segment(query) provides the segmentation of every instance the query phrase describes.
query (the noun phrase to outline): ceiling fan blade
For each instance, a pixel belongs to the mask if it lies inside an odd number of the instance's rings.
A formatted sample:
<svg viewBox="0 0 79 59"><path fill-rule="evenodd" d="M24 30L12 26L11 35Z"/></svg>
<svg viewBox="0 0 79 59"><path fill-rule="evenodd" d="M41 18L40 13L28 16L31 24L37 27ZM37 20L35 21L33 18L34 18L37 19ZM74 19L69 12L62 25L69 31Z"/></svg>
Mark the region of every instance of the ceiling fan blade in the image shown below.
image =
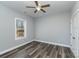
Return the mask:
<svg viewBox="0 0 79 59"><path fill-rule="evenodd" d="M38 11L36 10L33 12L36 13Z"/></svg>
<svg viewBox="0 0 79 59"><path fill-rule="evenodd" d="M42 8L46 7L50 7L50 5L48 3L47 5L43 5L41 6Z"/></svg>
<svg viewBox="0 0 79 59"><path fill-rule="evenodd" d="M26 8L36 8L31 6L30 6L26 6Z"/></svg>
<svg viewBox="0 0 79 59"><path fill-rule="evenodd" d="M36 6L38 6L38 1L35 1Z"/></svg>
<svg viewBox="0 0 79 59"><path fill-rule="evenodd" d="M39 9L43 12L46 13L46 11L42 9Z"/></svg>

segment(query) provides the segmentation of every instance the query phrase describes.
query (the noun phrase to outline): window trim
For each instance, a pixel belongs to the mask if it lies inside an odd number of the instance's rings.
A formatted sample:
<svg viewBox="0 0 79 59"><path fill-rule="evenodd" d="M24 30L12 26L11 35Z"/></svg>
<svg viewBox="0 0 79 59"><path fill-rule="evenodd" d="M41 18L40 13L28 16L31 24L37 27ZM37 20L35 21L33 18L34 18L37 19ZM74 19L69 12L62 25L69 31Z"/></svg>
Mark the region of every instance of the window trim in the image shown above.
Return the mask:
<svg viewBox="0 0 79 59"><path fill-rule="evenodd" d="M25 20L21 18L15 18L15 40L19 40L27 38L26 37L26 27L27 23L26 20ZM22 21L24 21L24 37L17 37L16 30L16 20L18 19Z"/></svg>

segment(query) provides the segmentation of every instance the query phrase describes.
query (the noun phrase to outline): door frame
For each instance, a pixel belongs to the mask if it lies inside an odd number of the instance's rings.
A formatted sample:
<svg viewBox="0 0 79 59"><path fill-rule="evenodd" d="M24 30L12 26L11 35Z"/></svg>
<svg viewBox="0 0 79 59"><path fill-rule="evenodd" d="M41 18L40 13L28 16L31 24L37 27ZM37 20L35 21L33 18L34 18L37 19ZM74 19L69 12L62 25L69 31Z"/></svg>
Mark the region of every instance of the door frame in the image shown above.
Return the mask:
<svg viewBox="0 0 79 59"><path fill-rule="evenodd" d="M71 43L70 44L72 48L72 22L73 18L79 11L79 9L78 9L72 14L71 19L71 24L70 25L71 29L70 27L71 33ZM79 55L78 52L77 55L73 54L76 56L74 57L78 57ZM77 49L77 53L78 51L78 47ZM73 51L72 50L72 52L73 52Z"/></svg>
<svg viewBox="0 0 79 59"><path fill-rule="evenodd" d="M71 21L70 28L71 26L70 30L71 30L70 32L72 36L72 25L73 16L77 14L79 11L79 9L78 9L72 14L71 19L70 23ZM72 43L72 37L71 38L71 45Z"/></svg>

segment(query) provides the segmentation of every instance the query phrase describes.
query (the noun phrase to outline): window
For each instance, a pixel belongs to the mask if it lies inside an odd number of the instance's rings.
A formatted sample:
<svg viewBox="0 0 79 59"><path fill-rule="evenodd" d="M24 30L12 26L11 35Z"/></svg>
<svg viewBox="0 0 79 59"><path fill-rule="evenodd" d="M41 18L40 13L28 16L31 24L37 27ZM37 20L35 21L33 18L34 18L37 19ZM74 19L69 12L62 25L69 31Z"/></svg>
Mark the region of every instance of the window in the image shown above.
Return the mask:
<svg viewBox="0 0 79 59"><path fill-rule="evenodd" d="M26 38L26 21L24 19L16 18L15 19L15 40L22 39Z"/></svg>

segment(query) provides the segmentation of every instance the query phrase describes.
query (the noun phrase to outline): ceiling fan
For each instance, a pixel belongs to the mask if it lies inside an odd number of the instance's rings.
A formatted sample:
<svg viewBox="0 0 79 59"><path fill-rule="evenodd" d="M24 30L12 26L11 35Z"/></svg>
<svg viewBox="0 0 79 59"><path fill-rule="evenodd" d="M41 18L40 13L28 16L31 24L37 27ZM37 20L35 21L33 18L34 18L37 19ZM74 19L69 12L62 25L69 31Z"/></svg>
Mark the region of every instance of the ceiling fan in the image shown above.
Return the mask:
<svg viewBox="0 0 79 59"><path fill-rule="evenodd" d="M33 12L36 13L37 11L41 11L45 13L47 12L42 8L50 7L50 4L43 5L39 5L41 4L37 2L39 1L34 1L36 5L35 7L31 6L26 6L26 8L33 8L37 9Z"/></svg>

